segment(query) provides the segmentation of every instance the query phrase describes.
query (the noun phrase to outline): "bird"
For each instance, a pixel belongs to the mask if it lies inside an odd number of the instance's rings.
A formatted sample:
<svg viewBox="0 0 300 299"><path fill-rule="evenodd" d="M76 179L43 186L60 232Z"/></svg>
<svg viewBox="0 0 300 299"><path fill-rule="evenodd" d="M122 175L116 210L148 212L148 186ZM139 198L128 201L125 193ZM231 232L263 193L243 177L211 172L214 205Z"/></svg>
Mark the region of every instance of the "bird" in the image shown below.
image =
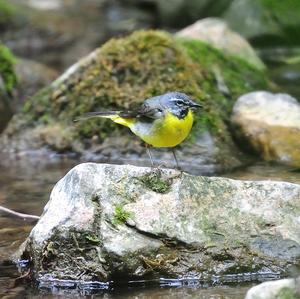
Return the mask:
<svg viewBox="0 0 300 299"><path fill-rule="evenodd" d="M194 114L195 110L203 107L198 103L194 102L189 96L181 92L167 92L167 93L149 98L144 101L141 106L134 110L116 111L87 112L81 119L87 119L96 117L107 118L118 124L128 127L133 133L145 142L147 151L151 162L152 167L154 167L154 163L149 146L150 147L159 148L171 148L178 170L180 167L175 152L174 148L185 140L190 133L194 120Z"/></svg>

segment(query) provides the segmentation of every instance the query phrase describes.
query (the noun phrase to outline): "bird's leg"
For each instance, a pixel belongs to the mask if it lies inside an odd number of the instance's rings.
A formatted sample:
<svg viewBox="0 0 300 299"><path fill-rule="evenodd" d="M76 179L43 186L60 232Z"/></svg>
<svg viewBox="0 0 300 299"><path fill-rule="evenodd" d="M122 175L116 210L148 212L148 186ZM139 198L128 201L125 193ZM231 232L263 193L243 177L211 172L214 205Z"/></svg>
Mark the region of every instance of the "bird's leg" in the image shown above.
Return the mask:
<svg viewBox="0 0 300 299"><path fill-rule="evenodd" d="M150 149L149 145L146 143L146 149L151 162L151 166L154 167L154 163L152 155Z"/></svg>
<svg viewBox="0 0 300 299"><path fill-rule="evenodd" d="M174 158L174 159L176 163L176 168L179 170L181 170L176 156L175 149L174 147L171 148Z"/></svg>

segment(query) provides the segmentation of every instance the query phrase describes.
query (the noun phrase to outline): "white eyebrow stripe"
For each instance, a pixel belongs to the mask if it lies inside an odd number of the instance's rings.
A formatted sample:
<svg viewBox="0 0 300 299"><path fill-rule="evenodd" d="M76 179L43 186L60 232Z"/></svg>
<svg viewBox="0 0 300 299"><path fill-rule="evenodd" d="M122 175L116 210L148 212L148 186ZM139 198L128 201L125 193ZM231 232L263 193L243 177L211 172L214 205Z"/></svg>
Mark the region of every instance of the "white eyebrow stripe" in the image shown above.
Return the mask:
<svg viewBox="0 0 300 299"><path fill-rule="evenodd" d="M181 100L179 101L184 101L184 99L178 98L171 98L171 101L176 101Z"/></svg>

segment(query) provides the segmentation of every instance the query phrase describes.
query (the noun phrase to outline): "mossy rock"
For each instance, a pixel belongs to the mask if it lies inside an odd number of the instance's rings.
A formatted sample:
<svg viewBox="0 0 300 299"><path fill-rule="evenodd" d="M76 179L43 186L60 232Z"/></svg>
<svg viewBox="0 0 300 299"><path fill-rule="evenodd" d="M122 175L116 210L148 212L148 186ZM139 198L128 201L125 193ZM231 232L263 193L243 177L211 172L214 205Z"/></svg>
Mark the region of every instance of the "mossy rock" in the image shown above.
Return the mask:
<svg viewBox="0 0 300 299"><path fill-rule="evenodd" d="M216 142L220 142L231 152L233 144L226 125L232 106L239 95L252 90L266 88L267 82L265 74L239 58L225 54L207 44L200 41L175 38L169 34L161 31L138 31L127 37L118 39L112 39L76 64L52 84L39 92L26 103L21 114L16 117L7 131L11 135L17 135L25 129L42 126L51 127L58 124L72 133L70 146L64 147L74 151L80 142L86 148L91 147L93 136L97 136L100 143L108 136L131 136L127 129L117 125L108 120L94 119L74 124L74 120L87 112L108 109L128 109L143 102L145 98L171 91L179 91L184 92L203 104L204 108L202 112L196 116L196 127L189 141L193 143L200 132L208 130L213 136Z"/></svg>

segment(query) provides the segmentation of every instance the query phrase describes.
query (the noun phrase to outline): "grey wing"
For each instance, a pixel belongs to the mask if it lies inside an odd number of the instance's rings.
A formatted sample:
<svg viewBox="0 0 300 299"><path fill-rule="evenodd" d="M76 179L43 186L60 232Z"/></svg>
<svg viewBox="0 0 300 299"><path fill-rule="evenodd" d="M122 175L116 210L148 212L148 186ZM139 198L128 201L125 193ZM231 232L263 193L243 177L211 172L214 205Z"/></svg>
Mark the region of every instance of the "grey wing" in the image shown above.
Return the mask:
<svg viewBox="0 0 300 299"><path fill-rule="evenodd" d="M138 118L142 118L146 120L157 119L161 118L164 114L164 110L162 105L161 104L159 97L153 97L144 101L144 102L138 109L130 111L125 111L118 114L122 117L127 118L133 118L131 117Z"/></svg>
<svg viewBox="0 0 300 299"><path fill-rule="evenodd" d="M152 97L154 98L147 99L140 108L137 112L137 117L143 118L143 117L152 119L156 119L160 118L164 115L164 111L163 107L160 102L158 98L159 97Z"/></svg>

